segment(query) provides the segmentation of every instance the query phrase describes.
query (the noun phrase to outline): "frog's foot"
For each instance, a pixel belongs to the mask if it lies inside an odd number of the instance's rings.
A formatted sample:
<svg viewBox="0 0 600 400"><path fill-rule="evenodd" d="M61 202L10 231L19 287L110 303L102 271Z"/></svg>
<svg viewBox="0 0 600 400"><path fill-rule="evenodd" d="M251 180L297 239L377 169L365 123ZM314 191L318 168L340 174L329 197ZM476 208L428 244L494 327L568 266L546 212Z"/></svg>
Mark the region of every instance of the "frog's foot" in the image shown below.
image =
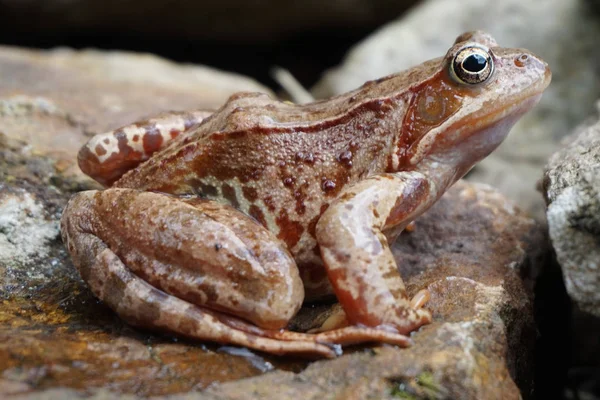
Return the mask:
<svg viewBox="0 0 600 400"><path fill-rule="evenodd" d="M297 332L286 330L265 330L249 324L236 318L227 316L223 316L219 319L229 326L238 330L261 336L283 341L299 342L312 341L318 343L332 346L334 345L343 346L362 343L374 342L378 342L407 347L411 345L411 341L408 336L398 333L395 329L385 326L375 327L375 328L357 325L340 327L326 331L322 331L318 328L307 333Z"/></svg>
<svg viewBox="0 0 600 400"><path fill-rule="evenodd" d="M213 113L212 111L195 111L191 112L174 112L162 114L144 121L140 121L112 131L96 135L89 140L80 150L78 156L78 162L82 171L100 183L108 186L117 180L125 173L151 157L155 152L168 146L178 136L198 126L205 119Z"/></svg>
<svg viewBox="0 0 600 400"><path fill-rule="evenodd" d="M320 326L310 329L307 333L321 333L336 330L350 326L346 313L341 306L335 306L331 308L330 313ZM431 322L429 311L425 310L419 312L430 299L430 293L427 289L423 289L414 295L410 302L410 308L416 313L420 314L421 318L425 317L425 323ZM426 320L428 316L430 320Z"/></svg>
<svg viewBox="0 0 600 400"><path fill-rule="evenodd" d="M430 298L430 294L429 290L425 289L421 290L415 294L411 300L410 305L412 309L417 310L421 309L429 300Z"/></svg>

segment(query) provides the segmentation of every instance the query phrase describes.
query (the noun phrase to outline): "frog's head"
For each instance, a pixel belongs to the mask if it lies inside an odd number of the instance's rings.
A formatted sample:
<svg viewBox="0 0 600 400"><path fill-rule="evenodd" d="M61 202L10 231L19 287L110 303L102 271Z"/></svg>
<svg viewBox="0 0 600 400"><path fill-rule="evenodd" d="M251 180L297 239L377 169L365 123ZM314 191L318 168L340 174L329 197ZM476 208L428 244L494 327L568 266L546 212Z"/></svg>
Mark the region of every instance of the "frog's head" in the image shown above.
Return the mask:
<svg viewBox="0 0 600 400"><path fill-rule="evenodd" d="M439 61L441 66L439 72L415 87L409 109L403 124L403 132L412 139L406 155L408 163L415 166L455 171L444 179L452 181L458 179L476 163L485 157L501 143L515 122L538 102L543 91L550 84L551 76L548 64L527 50L498 47L491 35L478 31L459 36L444 58Z"/></svg>

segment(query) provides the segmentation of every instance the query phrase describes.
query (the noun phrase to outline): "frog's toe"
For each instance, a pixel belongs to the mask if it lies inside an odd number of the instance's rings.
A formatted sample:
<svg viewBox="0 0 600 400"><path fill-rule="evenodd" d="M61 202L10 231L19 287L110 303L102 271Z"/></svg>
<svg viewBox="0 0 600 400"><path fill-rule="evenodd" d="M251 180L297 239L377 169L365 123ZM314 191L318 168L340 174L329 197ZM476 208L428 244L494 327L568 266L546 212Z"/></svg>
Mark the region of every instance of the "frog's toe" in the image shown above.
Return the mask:
<svg viewBox="0 0 600 400"><path fill-rule="evenodd" d="M413 297L410 303L411 308L416 310L421 308L428 302L430 298L430 294L429 290L425 289L423 289L416 293Z"/></svg>
<svg viewBox="0 0 600 400"><path fill-rule="evenodd" d="M407 336L399 333L392 329L387 329L384 327L378 327L374 328L354 325L330 331L320 333L315 336L315 340L320 343L333 343L344 346L348 345L371 342L385 343L395 345L402 347L409 347L412 343L411 339Z"/></svg>

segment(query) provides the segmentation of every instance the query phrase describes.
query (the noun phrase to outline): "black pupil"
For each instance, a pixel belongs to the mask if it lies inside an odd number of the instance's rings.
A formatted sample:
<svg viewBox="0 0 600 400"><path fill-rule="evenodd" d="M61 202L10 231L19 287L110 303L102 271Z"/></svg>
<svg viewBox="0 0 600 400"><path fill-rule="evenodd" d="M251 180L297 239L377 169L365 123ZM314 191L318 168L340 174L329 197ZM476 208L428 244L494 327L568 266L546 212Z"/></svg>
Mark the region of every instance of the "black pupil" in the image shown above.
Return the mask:
<svg viewBox="0 0 600 400"><path fill-rule="evenodd" d="M471 54L463 61L462 65L465 70L469 72L476 73L480 72L486 67L487 61L485 57L479 54Z"/></svg>

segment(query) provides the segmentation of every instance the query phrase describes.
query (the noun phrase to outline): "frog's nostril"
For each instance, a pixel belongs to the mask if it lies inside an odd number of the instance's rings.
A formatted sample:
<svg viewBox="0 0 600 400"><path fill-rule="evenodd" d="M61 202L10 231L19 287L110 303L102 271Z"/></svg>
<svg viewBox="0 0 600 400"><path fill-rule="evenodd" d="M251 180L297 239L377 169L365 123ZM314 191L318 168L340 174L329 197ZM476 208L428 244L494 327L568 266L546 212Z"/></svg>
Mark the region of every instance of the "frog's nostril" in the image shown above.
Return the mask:
<svg viewBox="0 0 600 400"><path fill-rule="evenodd" d="M528 54L522 54L518 56L516 56L514 61L515 65L519 67L523 67L527 65L530 61L530 58Z"/></svg>

